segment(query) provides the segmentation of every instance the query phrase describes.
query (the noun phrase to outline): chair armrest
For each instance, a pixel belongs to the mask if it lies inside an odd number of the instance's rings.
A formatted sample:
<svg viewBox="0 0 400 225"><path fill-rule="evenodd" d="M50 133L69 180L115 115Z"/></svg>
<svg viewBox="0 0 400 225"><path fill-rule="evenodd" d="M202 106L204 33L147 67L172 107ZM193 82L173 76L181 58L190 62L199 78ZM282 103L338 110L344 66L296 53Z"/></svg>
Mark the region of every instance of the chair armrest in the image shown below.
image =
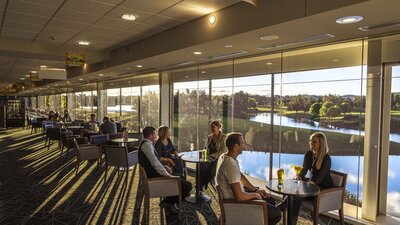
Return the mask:
<svg viewBox="0 0 400 225"><path fill-rule="evenodd" d="M180 177L174 176L172 177L163 177L151 178L146 181L148 181L149 195L151 197L158 197L173 196L177 196L181 195L181 186Z"/></svg>
<svg viewBox="0 0 400 225"><path fill-rule="evenodd" d="M225 217L224 219L226 224L264 224L268 219L267 205L265 201L257 200L235 201L237 200L223 200L223 208Z"/></svg>

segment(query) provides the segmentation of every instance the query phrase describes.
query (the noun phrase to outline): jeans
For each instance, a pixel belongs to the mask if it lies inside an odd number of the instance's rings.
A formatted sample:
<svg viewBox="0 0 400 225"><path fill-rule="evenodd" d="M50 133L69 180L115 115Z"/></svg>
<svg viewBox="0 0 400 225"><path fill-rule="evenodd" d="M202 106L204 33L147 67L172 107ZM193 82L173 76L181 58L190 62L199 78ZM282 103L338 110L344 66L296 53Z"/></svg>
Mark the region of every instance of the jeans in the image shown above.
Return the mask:
<svg viewBox="0 0 400 225"><path fill-rule="evenodd" d="M275 201L272 197L268 197L263 200L265 200L267 204L268 218L268 223L269 225L273 225L278 224L282 217L282 212L279 208L275 206Z"/></svg>

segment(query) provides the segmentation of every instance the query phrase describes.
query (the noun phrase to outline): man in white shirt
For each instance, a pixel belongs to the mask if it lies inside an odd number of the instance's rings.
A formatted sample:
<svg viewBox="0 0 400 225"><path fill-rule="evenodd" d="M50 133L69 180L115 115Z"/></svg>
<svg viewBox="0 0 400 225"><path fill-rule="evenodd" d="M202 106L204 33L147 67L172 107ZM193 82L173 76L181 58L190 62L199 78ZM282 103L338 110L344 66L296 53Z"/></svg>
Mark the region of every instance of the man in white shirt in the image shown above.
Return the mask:
<svg viewBox="0 0 400 225"><path fill-rule="evenodd" d="M168 176L173 176L172 171L168 166L163 166L157 157L156 151L153 144L157 139L157 133L155 128L148 126L143 129L143 139L139 146L138 158L139 156L139 164L144 167L147 177L150 178ZM160 205L169 205L170 212L175 214L179 212L177 204L179 200L178 196L171 197L166 197ZM192 184L188 181L181 178L181 184L182 198L188 197L192 188Z"/></svg>
<svg viewBox="0 0 400 225"><path fill-rule="evenodd" d="M267 198L267 194L264 190L260 190L252 185L244 175L240 171L239 163L237 160L237 156L241 154L244 148L244 141L242 135L239 133L232 133L228 135L226 141L226 145L228 149L228 152L221 155L218 161L217 167L216 184L221 188L223 199L234 199L238 201L259 199L259 200ZM268 219L269 225L275 225L280 221L281 217L281 210L277 207L266 202L268 210ZM244 191L243 187L247 188L247 189L253 191L249 193Z"/></svg>

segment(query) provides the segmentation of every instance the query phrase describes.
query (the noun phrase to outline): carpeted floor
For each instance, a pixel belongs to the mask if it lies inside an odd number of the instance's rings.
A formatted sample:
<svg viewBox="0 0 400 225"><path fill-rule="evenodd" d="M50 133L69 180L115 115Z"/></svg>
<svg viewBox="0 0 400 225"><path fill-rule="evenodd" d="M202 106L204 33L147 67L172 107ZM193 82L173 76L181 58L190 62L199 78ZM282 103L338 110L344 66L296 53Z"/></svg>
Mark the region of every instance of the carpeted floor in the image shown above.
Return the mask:
<svg viewBox="0 0 400 225"><path fill-rule="evenodd" d="M98 167L96 162L84 162L80 167L79 172L75 175L75 154L71 151L66 157L60 158L60 152L56 143L48 148L44 146L44 138L40 133L32 134L28 131L20 129L0 130L0 224L110 224L139 224L142 217L141 188L138 184L139 178L138 167L129 172L126 183L126 173L119 173L115 170L109 171L107 182L104 184L104 169ZM150 224L217 224L220 212L215 193L212 189L205 192L213 199L210 203L198 204L185 203L183 219L179 221L177 216L171 215L164 210L160 210L159 199L152 199L150 205ZM338 224L337 222L326 218L322 218L321 224ZM301 218L298 224L312 224L307 219ZM194 178L189 175L188 180L194 183Z"/></svg>

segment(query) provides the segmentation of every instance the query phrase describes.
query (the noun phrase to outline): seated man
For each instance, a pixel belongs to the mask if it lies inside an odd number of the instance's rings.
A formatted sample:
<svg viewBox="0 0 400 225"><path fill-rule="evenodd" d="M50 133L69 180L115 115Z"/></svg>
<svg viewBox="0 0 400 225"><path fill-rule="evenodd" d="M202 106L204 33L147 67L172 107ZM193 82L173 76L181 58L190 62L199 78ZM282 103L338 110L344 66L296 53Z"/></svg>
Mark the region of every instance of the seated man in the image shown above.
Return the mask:
<svg viewBox="0 0 400 225"><path fill-rule="evenodd" d="M267 198L267 194L264 190L260 190L252 185L244 175L240 171L239 163L237 160L237 156L242 153L244 146L244 141L242 135L239 133L232 133L228 135L226 141L226 145L228 149L227 153L222 154L218 160L217 167L216 184L221 188L223 199L236 199L237 201L248 200L260 199L265 199L269 202L274 202L272 198ZM281 210L277 207L266 202L268 211L268 219L269 225L275 225L280 221L281 217ZM249 193L244 191L243 186L253 192Z"/></svg>
<svg viewBox="0 0 400 225"><path fill-rule="evenodd" d="M172 176L172 170L167 166L163 166L160 162L156 155L156 151L153 144L157 140L157 136L156 129L148 126L143 129L143 139L139 146L138 158L139 156L139 164L144 167L148 178L160 177L165 176ZM179 198L178 196L173 196L171 197L166 197L160 205L168 205L171 213L175 214L179 213L179 209L177 205ZM181 178L181 186L182 198L188 197L192 188L192 184L188 181Z"/></svg>
<svg viewBox="0 0 400 225"><path fill-rule="evenodd" d="M90 116L90 120L84 124L85 133L89 132L90 131L96 131L96 127L99 127L99 123L96 119L96 115L95 114L91 114Z"/></svg>
<svg viewBox="0 0 400 225"><path fill-rule="evenodd" d="M100 126L100 130L102 133L103 134L116 134L117 132L117 128L115 123L111 122L108 116L106 116L103 118L103 122Z"/></svg>

